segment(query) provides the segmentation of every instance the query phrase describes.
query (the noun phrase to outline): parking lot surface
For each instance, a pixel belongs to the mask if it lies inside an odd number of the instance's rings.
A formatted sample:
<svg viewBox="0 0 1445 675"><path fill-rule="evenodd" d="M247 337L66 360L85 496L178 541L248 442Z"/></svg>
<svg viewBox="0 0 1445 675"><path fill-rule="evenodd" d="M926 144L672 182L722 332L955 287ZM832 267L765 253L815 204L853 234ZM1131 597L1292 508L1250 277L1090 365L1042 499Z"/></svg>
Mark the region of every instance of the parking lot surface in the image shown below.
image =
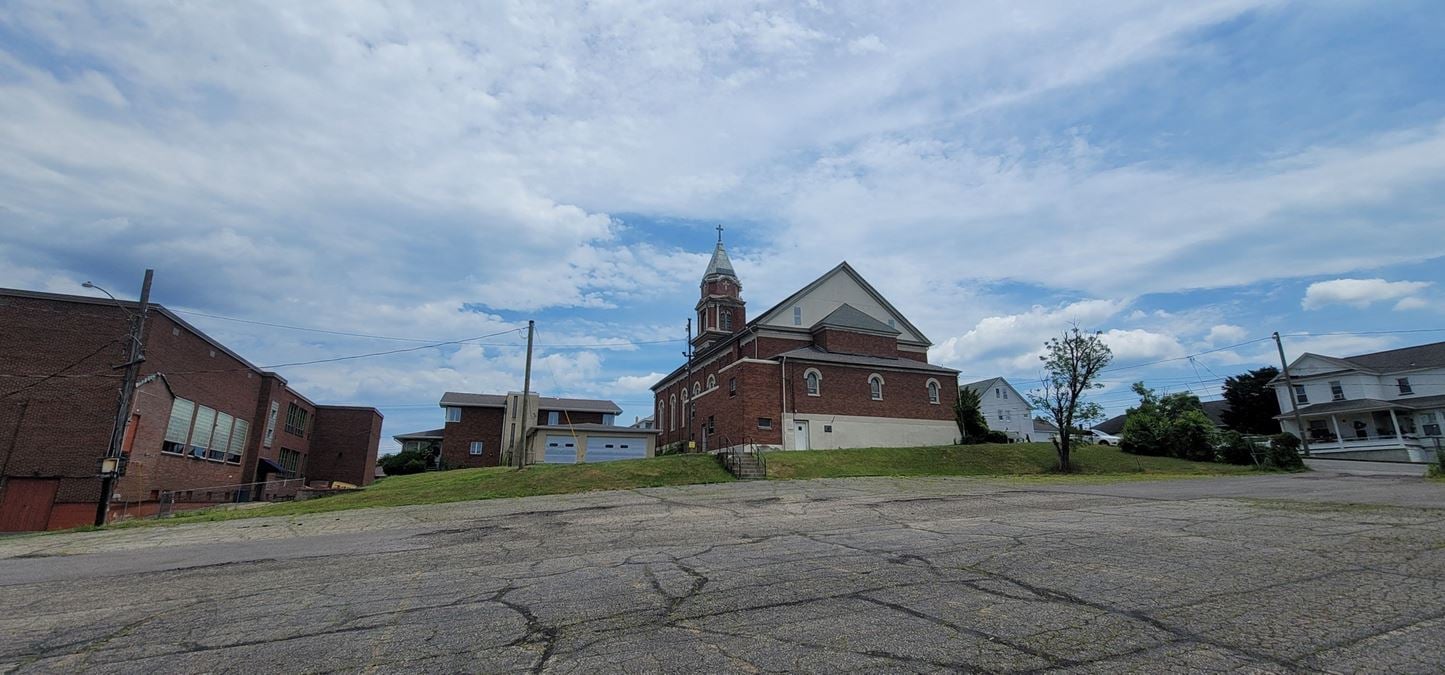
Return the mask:
<svg viewBox="0 0 1445 675"><path fill-rule="evenodd" d="M817 671L1303 672L1322 671L1440 672L1445 652L1445 486L1414 478L1315 474L1117 483L882 478L742 483L460 503L0 540L0 672L724 672Z"/></svg>

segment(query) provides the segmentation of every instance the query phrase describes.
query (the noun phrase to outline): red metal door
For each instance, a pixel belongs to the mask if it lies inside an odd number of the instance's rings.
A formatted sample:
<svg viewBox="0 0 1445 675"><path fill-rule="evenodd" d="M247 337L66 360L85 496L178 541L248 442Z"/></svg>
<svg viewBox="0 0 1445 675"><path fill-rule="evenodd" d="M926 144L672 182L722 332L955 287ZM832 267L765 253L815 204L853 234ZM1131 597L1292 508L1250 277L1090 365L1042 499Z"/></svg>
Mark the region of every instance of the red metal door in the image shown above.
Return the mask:
<svg viewBox="0 0 1445 675"><path fill-rule="evenodd" d="M3 498L0 502L0 531L40 531L46 529L59 484L59 479L10 478L5 481Z"/></svg>

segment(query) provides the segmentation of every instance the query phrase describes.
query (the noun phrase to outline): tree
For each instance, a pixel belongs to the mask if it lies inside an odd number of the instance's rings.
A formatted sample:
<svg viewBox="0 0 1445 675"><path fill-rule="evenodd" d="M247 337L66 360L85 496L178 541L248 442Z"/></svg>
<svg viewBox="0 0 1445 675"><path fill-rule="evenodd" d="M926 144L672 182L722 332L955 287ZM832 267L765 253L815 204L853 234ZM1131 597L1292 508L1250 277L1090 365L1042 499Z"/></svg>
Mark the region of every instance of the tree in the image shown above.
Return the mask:
<svg viewBox="0 0 1445 675"><path fill-rule="evenodd" d="M1275 367L1263 367L1241 375L1228 377L1224 382L1223 395L1230 407L1222 413L1222 420L1229 429L1248 434L1270 434L1279 432L1279 424L1274 418L1281 413L1278 399L1267 383L1280 374Z"/></svg>
<svg viewBox="0 0 1445 675"><path fill-rule="evenodd" d="M421 473L426 471L427 465L426 454L418 450L405 450L399 453L383 456L379 462L387 476Z"/></svg>
<svg viewBox="0 0 1445 675"><path fill-rule="evenodd" d="M1203 407L1197 396L1187 392L1180 392L1161 396L1137 381L1131 388L1140 398L1140 404L1126 411L1126 420L1120 443L1121 450L1134 454L1175 457L1198 461L1214 461L1217 437L1212 422L1203 411Z"/></svg>
<svg viewBox="0 0 1445 675"><path fill-rule="evenodd" d="M972 444L984 442L989 432L988 426L981 409L981 397L978 391L967 388L961 388L955 402L954 409L956 422L960 431L962 444Z"/></svg>
<svg viewBox="0 0 1445 675"><path fill-rule="evenodd" d="M1099 333L1085 334L1076 326L1059 337L1052 338L1045 343L1045 354L1040 356L1046 374L1039 391L1030 395L1030 402L1062 431L1054 442L1059 460L1059 470L1066 473L1072 470L1070 460L1073 438L1069 431L1078 424L1102 417L1102 409L1098 404L1082 400L1089 390L1103 387L1096 380L1101 371L1112 359L1112 352L1102 340Z"/></svg>

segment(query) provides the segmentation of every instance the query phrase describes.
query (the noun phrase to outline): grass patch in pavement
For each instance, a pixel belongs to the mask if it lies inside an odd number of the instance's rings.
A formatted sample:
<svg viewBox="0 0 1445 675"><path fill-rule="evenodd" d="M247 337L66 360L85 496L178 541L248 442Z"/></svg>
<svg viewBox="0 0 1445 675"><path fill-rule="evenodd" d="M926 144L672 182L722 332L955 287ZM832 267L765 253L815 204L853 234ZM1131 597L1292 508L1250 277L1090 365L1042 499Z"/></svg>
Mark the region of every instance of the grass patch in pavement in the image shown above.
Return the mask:
<svg viewBox="0 0 1445 675"><path fill-rule="evenodd" d="M1067 476L1056 473L1057 456L1052 444L1027 443L911 448L881 448L771 452L764 455L770 479L793 479L870 476L1051 476L1066 480L1079 476L1153 479L1170 477L1249 474L1255 472L1251 467L1126 454L1114 447L1090 445L1075 449L1072 454L1075 475Z"/></svg>
<svg viewBox="0 0 1445 675"><path fill-rule="evenodd" d="M309 500L281 503L245 509L211 509L183 512L165 520L131 521L125 523L170 523L174 524L272 516L294 515L373 507L384 507L514 497L692 484L726 482L734 480L711 455L681 455L649 459L627 460L590 464L549 464L530 466L521 471L502 467L467 469L388 477L362 490Z"/></svg>

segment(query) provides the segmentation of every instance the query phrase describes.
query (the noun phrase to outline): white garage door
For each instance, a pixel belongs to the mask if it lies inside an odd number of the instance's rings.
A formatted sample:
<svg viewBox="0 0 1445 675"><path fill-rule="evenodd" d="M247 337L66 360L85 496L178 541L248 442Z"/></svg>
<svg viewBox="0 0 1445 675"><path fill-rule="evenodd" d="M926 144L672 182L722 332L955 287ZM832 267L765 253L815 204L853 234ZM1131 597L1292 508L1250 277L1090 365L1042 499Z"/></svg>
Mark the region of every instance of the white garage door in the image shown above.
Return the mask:
<svg viewBox="0 0 1445 675"><path fill-rule="evenodd" d="M577 459L576 444L576 438L570 435L547 435L546 440L546 445L544 457L544 463L576 463Z"/></svg>
<svg viewBox="0 0 1445 675"><path fill-rule="evenodd" d="M584 461L593 462L641 458L646 457L646 439L640 438L612 437L589 437Z"/></svg>

